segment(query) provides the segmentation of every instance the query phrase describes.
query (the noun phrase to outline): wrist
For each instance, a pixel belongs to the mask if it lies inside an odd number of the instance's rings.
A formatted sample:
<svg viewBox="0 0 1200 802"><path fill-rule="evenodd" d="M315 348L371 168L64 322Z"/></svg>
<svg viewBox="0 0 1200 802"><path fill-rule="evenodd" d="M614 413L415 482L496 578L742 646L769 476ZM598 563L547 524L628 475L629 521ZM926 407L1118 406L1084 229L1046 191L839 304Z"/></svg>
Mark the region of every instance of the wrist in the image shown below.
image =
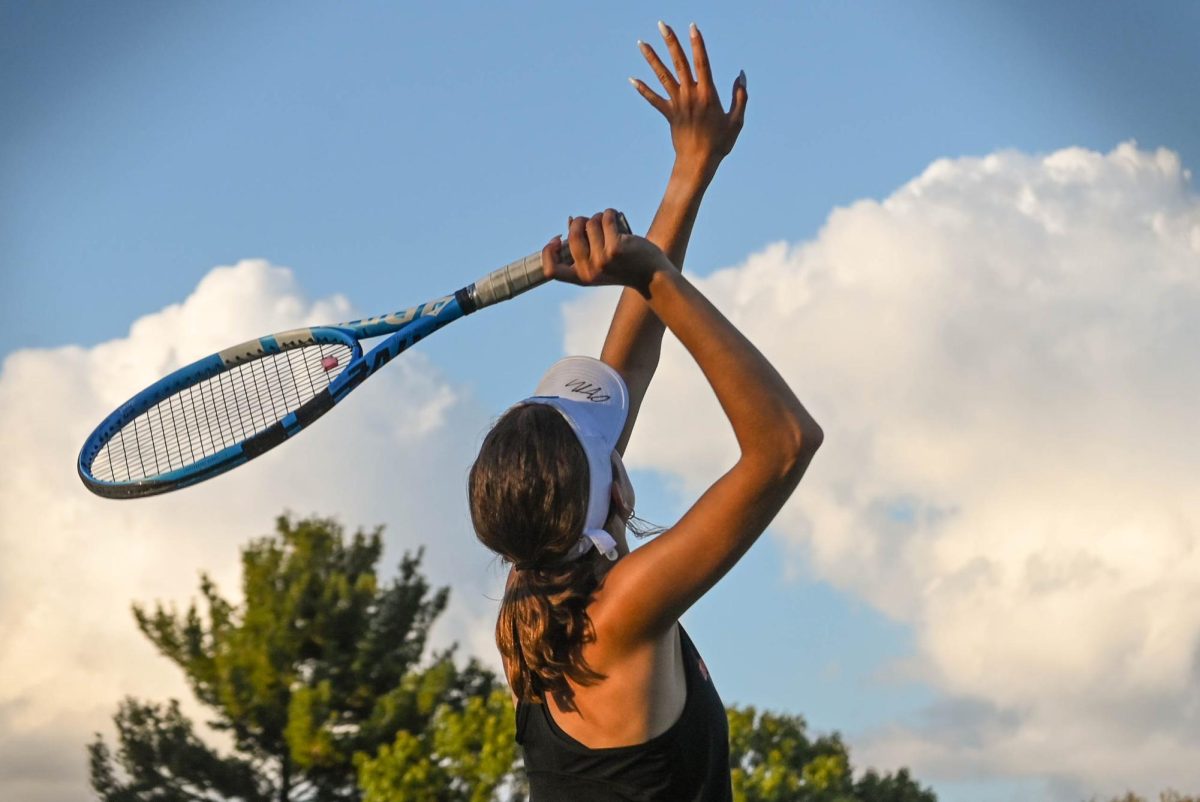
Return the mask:
<svg viewBox="0 0 1200 802"><path fill-rule="evenodd" d="M644 285L637 288L646 301L652 302L657 298L661 298L664 292L669 291L682 277L680 271L669 260L664 259L662 264L652 271Z"/></svg>
<svg viewBox="0 0 1200 802"><path fill-rule="evenodd" d="M677 158L673 165L668 185L676 188L680 191L690 193L699 196L705 191L715 175L719 162L706 160L684 159Z"/></svg>

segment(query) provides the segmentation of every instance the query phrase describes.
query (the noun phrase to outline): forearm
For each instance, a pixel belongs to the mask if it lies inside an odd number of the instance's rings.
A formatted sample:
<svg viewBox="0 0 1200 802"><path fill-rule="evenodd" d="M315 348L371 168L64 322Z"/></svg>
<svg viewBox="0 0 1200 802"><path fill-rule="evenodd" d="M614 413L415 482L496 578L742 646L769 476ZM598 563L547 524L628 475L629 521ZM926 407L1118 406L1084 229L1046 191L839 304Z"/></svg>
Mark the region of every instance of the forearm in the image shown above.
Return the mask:
<svg viewBox="0 0 1200 802"><path fill-rule="evenodd" d="M630 409L626 427L617 449L623 453L646 391L658 365L664 326L638 291L626 287L621 295L602 350L601 359L621 373L630 390ZM676 164L672 172L662 201L646 235L681 271L696 217L705 191L712 177L712 170L692 169Z"/></svg>
<svg viewBox="0 0 1200 802"><path fill-rule="evenodd" d="M768 464L787 465L798 453L818 447L822 438L821 429L780 375L761 352L697 289L680 274L664 267L656 273L650 283L648 307L665 323L693 357L713 389L732 427L744 457Z"/></svg>

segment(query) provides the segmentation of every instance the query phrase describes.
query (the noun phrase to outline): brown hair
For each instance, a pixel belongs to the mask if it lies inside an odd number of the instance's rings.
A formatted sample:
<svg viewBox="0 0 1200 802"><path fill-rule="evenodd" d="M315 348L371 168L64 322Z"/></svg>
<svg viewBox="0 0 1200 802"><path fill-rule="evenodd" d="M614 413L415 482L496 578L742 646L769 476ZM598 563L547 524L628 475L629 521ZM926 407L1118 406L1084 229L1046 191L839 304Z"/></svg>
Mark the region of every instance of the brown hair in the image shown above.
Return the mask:
<svg viewBox="0 0 1200 802"><path fill-rule="evenodd" d="M518 699L541 702L550 693L563 709L574 709L568 678L579 684L592 684L605 677L588 666L582 655L583 646L595 639L587 608L600 582L595 562L589 556L563 563L563 559L583 532L589 493L589 470L586 456L569 423L555 409L538 403L513 407L500 418L485 439L469 474L468 489L472 521L479 540L513 565L505 589L496 628L496 638L511 689Z"/></svg>

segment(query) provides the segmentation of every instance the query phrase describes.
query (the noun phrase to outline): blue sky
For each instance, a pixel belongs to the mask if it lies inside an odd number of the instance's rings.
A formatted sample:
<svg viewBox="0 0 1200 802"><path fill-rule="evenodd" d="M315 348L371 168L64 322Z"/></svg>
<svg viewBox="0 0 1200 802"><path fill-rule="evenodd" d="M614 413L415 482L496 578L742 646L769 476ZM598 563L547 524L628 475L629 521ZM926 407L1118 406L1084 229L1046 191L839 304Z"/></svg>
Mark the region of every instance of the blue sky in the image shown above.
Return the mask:
<svg viewBox="0 0 1200 802"><path fill-rule="evenodd" d="M494 266L538 248L573 215L617 205L638 229L650 222L672 156L664 123L625 82L628 75L651 79L634 40L659 41L654 23L660 16L681 30L693 19L703 28L723 98L739 68L747 71L750 102L744 133L708 194L689 252L687 270L704 276L776 241L798 242L815 236L833 208L888 195L937 160L1013 149L1036 155L1075 145L1104 152L1129 139L1145 149L1170 148L1193 170L1200 160L1194 91L1200 80L1200 5L1193 3L847 3L516 5L353 3L88 4L8 2L0 9L0 293L1 357L21 349L95 344L126 335L132 320L183 300L212 267L256 256L290 268L310 298L342 293L364 315L390 311L454 289ZM926 683L901 679L893 666L913 653L913 632L856 597L814 578L786 576L784 545L767 538L688 618L726 700L803 713L817 730L861 732L918 714L940 696ZM438 369L495 412L520 397L563 348L562 304L584 291L554 286L450 330L420 347ZM1034 793L1033 779L976 776L936 783L945 800L1007 799ZM642 517L669 522L686 502L668 476L637 472Z"/></svg>
<svg viewBox="0 0 1200 802"><path fill-rule="evenodd" d="M5 182L0 190L5 342L20 346L96 341L121 334L133 317L181 297L210 266L254 254L293 267L313 294L343 292L362 305L375 298L416 299L548 238L570 214L615 203L646 224L669 166L669 142L660 121L624 81L629 74L651 77L632 42L655 39L656 13L681 26L694 16L708 33L722 92L743 67L754 97L745 133L709 196L691 253L691 268L701 271L728 264L761 242L812 234L834 205L886 194L939 156L976 155L1010 147L1039 153L1069 144L1106 149L1131 137L1144 147L1169 146L1193 165L1200 140L1186 95L1198 63L1192 35L1200 26L1195 4L1017 3L765 4L743 12L717 5L613 5L602 15L550 5L509 8L440 4L416 11L403 4L213 4L183 9L144 4L90 5L8 3L4 9L0 98L8 111L0 131ZM541 326L563 289L526 304L520 315ZM53 327L45 327L45 309L72 311Z"/></svg>

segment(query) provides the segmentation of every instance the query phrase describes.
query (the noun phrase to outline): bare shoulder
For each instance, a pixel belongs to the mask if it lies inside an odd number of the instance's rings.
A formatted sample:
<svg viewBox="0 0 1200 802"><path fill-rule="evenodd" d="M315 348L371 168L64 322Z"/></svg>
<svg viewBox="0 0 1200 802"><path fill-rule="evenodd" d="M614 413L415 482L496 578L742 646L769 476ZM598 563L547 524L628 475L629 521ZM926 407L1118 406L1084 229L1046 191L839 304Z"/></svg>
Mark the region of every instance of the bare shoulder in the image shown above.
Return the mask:
<svg viewBox="0 0 1200 802"><path fill-rule="evenodd" d="M596 593L588 609L594 638L588 646L587 660L598 670L604 671L603 665L612 666L645 656L650 652L672 647L673 642L678 640L678 621L672 621L657 631L649 631L627 615L631 601L631 572L627 570L635 562L631 553L622 558L612 569Z"/></svg>
<svg viewBox="0 0 1200 802"><path fill-rule="evenodd" d="M578 688L584 695L603 697L618 692L620 699L611 699L608 705L630 704L629 716L646 718L648 727L674 709L676 691L682 688L683 670L681 639L677 621L654 635L624 627L618 617L606 612L618 607L602 605L595 609L596 618L593 622L594 639L585 647L584 658L593 669L605 675L605 680L598 685Z"/></svg>

